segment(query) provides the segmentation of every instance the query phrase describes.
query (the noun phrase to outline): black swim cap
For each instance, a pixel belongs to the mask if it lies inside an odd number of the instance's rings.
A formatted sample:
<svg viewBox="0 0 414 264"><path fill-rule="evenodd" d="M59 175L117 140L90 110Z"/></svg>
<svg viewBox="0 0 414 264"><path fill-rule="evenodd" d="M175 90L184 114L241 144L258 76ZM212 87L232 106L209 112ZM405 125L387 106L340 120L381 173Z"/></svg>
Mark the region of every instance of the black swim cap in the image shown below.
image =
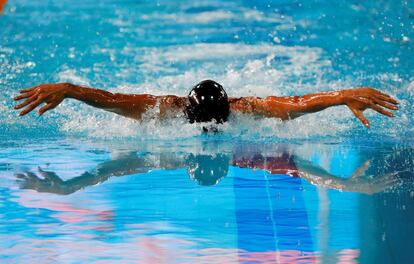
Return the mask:
<svg viewBox="0 0 414 264"><path fill-rule="evenodd" d="M222 86L216 82L211 80L205 80L193 87L188 96L188 103L186 107L186 115L190 123L199 122L209 122L214 120L218 123L222 123L227 121L230 112L230 108L227 95Z"/></svg>

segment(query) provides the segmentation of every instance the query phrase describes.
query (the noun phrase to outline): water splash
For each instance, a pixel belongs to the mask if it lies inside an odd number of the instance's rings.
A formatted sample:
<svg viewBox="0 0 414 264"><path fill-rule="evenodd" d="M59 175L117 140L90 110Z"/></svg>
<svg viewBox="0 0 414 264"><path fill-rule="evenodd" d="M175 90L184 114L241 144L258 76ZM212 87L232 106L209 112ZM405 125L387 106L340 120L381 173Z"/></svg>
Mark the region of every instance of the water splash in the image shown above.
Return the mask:
<svg viewBox="0 0 414 264"><path fill-rule="evenodd" d="M235 139L285 140L331 138L390 138L398 140L412 138L414 131L412 127L413 80L406 77L407 70L382 71L382 67L370 64L361 64L360 68L352 69L350 62L358 56L354 51L342 54L346 49L335 42L335 51L325 43L326 32L319 31L321 23L296 15L292 10L275 7L265 9L237 3L223 3L219 1L209 1L201 3L185 2L172 4L167 1L160 5L142 4L145 12L135 8L133 3L114 9L107 2L96 6L86 1L80 8L84 11L97 7L104 14L103 18L94 16L92 12L82 12L77 24L72 24L66 19L74 10L61 3L54 3L55 13L47 12L47 18L39 19L37 24L23 16L28 11L22 8L27 1L21 0L12 5L14 11L4 15L4 19L14 27L5 26L1 39L5 45L0 48L0 84L7 87L0 94L0 131L7 135L59 134L109 138L164 139L181 139L203 135L199 126L187 124L183 118L168 121L146 120L142 122L133 121L89 107L73 101L66 101L55 110L40 118L30 115L20 119L12 109L12 98L19 88L43 82L54 82L61 81L93 86L116 92L186 95L193 85L204 79L210 78L222 83L230 96L247 96L290 95L368 85L374 85L398 98L401 102L397 117L391 120L370 112L366 113L372 121L372 128L369 132L361 126L345 107L334 108L286 122L275 119L257 119L247 116L232 116L228 123L220 127L220 137ZM396 53L391 56L383 55L388 58L387 65L403 65L401 54ZM409 43L388 43L385 50L399 48L409 53ZM364 6L359 5L349 11L351 15L359 15ZM31 11L37 14L44 11L41 6L30 4ZM336 33L346 39L349 34L348 29ZM54 24L65 24L64 30L55 31ZM16 34L12 28L20 28L22 33ZM364 34L362 29L355 34ZM42 47L44 51L32 47ZM360 44L365 43L361 37ZM376 46L382 47L382 42Z"/></svg>

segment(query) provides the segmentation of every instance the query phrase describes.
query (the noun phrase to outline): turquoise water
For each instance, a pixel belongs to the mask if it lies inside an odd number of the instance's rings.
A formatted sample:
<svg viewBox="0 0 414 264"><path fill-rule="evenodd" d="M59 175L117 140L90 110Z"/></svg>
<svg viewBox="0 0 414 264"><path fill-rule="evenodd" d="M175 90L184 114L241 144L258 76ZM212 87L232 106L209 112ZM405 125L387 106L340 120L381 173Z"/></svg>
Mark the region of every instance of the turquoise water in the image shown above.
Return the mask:
<svg viewBox="0 0 414 264"><path fill-rule="evenodd" d="M5 263L28 263L38 260L54 263L273 263L410 263L412 255L410 247L414 231L413 147L414 39L414 5L407 1L369 1L362 3L343 1L171 1L51 1L41 2L10 0L0 18L0 212L0 256ZM367 110L372 126L371 130L364 129L345 107L338 107L287 122L233 115L217 134L202 134L200 126L187 124L183 120L135 122L68 100L41 118L34 113L19 119L12 109L12 98L20 88L48 82L71 82L118 92L185 95L196 82L209 78L221 82L230 96L258 95L289 95L361 86L374 86L400 100L400 108L392 120Z"/></svg>

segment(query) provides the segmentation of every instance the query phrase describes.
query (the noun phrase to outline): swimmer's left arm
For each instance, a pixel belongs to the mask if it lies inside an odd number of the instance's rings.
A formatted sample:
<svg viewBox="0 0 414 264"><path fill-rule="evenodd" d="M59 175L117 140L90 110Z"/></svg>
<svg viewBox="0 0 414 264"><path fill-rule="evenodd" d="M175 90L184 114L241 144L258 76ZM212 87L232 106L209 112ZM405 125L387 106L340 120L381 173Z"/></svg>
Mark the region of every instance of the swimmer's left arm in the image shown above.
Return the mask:
<svg viewBox="0 0 414 264"><path fill-rule="evenodd" d="M305 114L321 111L329 107L341 105L346 105L352 112L365 126L369 128L370 124L367 118L363 115L363 111L369 108L374 110L381 114L391 117L395 116L390 112L385 109L396 110L398 102L390 96L375 89L371 88L356 88L347 90L324 92L316 93L299 96L281 97L271 96L263 98L253 97L231 98L230 105L232 110L247 113L259 114L268 117L277 117L286 120L293 119Z"/></svg>

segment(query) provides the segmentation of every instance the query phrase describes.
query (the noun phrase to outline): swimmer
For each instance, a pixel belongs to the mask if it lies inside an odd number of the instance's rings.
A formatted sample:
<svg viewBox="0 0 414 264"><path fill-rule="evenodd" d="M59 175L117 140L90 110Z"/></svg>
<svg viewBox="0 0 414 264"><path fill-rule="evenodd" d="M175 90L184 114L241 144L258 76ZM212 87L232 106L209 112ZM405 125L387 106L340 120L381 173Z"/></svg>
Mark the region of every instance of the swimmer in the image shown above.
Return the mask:
<svg viewBox="0 0 414 264"><path fill-rule="evenodd" d="M190 123L210 122L223 123L227 121L230 113L235 112L263 117L272 117L287 120L293 119L308 113L314 113L330 107L342 105L347 106L356 117L369 129L370 123L363 113L367 109L372 109L385 116L394 117L393 113L388 110L398 110L397 101L387 94L372 88L358 88L315 93L299 96L291 96L279 97L275 96L261 97L250 96L246 97L228 97L222 86L217 82L210 80L204 80L193 87L187 97L181 97L173 95L156 96L148 94L127 94L113 93L103 90L85 87L68 83L43 84L26 89L21 90L19 95L13 99L17 101L25 99L22 103L16 105L14 109L22 109L20 116L26 115L40 105L44 104L38 111L40 116L47 111L55 108L66 98L76 99L94 107L102 109L130 118L140 120L149 109L159 107L159 118L163 119L184 113Z"/></svg>

